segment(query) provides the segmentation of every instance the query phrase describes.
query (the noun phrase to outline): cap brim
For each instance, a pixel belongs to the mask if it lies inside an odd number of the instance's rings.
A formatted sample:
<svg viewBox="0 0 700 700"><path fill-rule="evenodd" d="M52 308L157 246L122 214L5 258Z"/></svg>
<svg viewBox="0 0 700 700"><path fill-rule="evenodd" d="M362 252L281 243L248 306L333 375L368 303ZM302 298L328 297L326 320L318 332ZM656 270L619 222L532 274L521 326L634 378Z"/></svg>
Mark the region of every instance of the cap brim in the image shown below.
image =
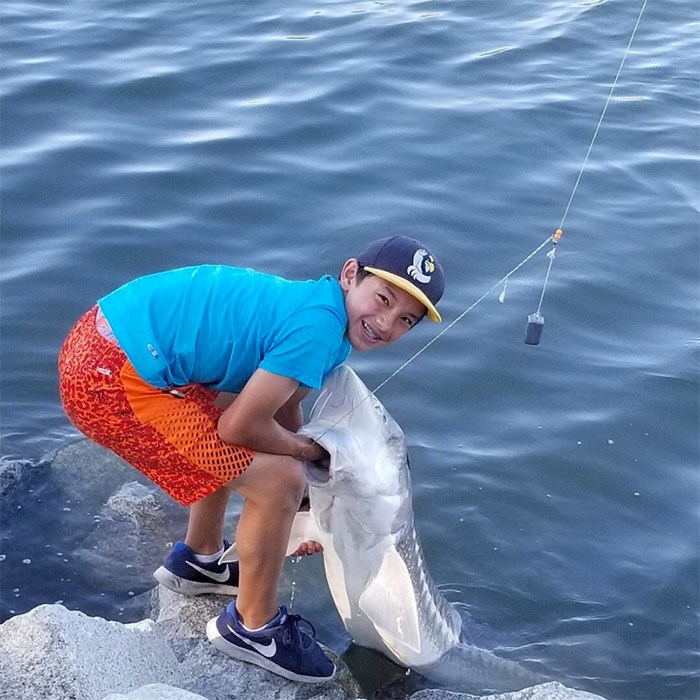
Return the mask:
<svg viewBox="0 0 700 700"><path fill-rule="evenodd" d="M422 290L404 278L397 275L374 267L364 266L365 270L388 281L408 293L422 303L426 307L428 319L437 323L441 323L442 319L440 314L434 305L428 298Z"/></svg>

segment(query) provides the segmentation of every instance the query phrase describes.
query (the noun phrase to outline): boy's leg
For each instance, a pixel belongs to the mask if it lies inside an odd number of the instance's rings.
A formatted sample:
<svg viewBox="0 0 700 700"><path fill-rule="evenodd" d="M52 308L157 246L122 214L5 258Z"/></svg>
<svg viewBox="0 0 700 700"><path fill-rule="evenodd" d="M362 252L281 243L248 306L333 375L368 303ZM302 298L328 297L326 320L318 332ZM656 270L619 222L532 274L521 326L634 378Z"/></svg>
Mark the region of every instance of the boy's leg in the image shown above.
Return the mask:
<svg viewBox="0 0 700 700"><path fill-rule="evenodd" d="M290 457L257 453L245 472L230 483L231 487L244 497L245 501L238 525L236 535L240 567L239 590L236 606L242 622L251 629L263 626L278 613L278 587L293 519L298 509L305 488L305 476L302 463Z"/></svg>
<svg viewBox="0 0 700 700"><path fill-rule="evenodd" d="M224 520L227 506L231 492L231 487L229 483L190 506L187 531L184 542L197 554L206 555L213 554L220 551L224 535Z"/></svg>
<svg viewBox="0 0 700 700"><path fill-rule="evenodd" d="M255 664L291 680L314 683L325 682L335 675L335 666L315 640L300 627L301 616L288 614L285 607L278 604L278 587L292 523L304 491L305 475L302 463L290 457L257 453L246 471L229 483L245 500L236 535L240 567L238 598L227 605L224 611L207 623L207 637L216 648L234 658Z"/></svg>

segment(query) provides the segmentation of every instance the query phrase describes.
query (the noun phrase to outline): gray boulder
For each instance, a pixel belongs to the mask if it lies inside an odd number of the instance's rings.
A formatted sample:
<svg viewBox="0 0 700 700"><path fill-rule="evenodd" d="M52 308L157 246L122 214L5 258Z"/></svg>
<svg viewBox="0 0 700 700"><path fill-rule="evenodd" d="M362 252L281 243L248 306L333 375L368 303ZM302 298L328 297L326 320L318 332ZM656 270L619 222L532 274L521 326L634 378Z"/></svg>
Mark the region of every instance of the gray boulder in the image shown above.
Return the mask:
<svg viewBox="0 0 700 700"><path fill-rule="evenodd" d="M158 682L173 683L178 676L178 661L168 645L147 627L127 627L118 623L90 617L78 611L70 611L60 605L41 605L25 614L11 618L0 626L0 676L3 680L0 694L4 699L30 698L34 700L80 698L84 700L99 700L110 692L129 692L145 684Z"/></svg>
<svg viewBox="0 0 700 700"><path fill-rule="evenodd" d="M119 694L142 700L153 697L187 700L202 698L209 700L231 700L244 697L274 697L279 700L305 700L309 698L328 700L356 700L361 690L344 663L327 650L337 663L339 671L333 681L316 685L299 684L274 675L260 668L228 658L213 647L205 637L206 622L220 612L227 599L210 596L191 598L178 595L159 587L154 591L156 619L128 625L92 618L59 605L42 605L25 614L14 617L0 625L0 676L3 680L0 697L14 700L25 697L35 700L98 700Z"/></svg>
<svg viewBox="0 0 700 700"><path fill-rule="evenodd" d="M477 696L441 690L422 690L412 695L410 700L605 700L599 696L583 691L568 688L557 682L549 682L518 691L484 696Z"/></svg>
<svg viewBox="0 0 700 700"><path fill-rule="evenodd" d="M343 661L325 647L326 652L336 663L338 672L332 682L316 685L295 683L274 675L258 667L232 659L217 651L207 640L204 631L208 620L219 614L230 598L214 596L184 597L158 585L153 594L153 613L155 631L169 642L180 663L180 686L205 697L209 700L224 700L253 697L264 698L273 697L279 700L304 700L308 698L322 698L326 700L353 700L360 695L360 688Z"/></svg>
<svg viewBox="0 0 700 700"><path fill-rule="evenodd" d="M179 688L157 683L159 684L149 684L127 694L118 693L105 696L104 700L208 700L202 696Z"/></svg>

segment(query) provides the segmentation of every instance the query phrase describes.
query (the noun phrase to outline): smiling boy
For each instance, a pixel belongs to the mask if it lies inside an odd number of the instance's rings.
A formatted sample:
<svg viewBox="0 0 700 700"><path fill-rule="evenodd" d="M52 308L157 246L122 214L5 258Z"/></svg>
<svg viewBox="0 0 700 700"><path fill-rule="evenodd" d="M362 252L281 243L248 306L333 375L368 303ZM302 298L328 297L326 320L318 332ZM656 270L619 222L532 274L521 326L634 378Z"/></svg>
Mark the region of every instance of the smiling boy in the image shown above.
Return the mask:
<svg viewBox="0 0 700 700"><path fill-rule="evenodd" d="M304 463L328 457L323 447L296 433L303 423L301 400L347 358L351 348L364 352L394 343L426 314L432 321L441 321L436 305L444 290L444 271L426 247L414 239L399 235L376 241L357 257L346 261L337 280L328 276L300 283L247 269L224 266L201 266L168 271L136 279L104 297L79 320L66 339L59 357L60 395L68 417L87 436L121 456L189 510L188 532L153 576L163 585L186 596L210 593L237 595L220 616L209 622L207 633L216 647L235 658L254 663L293 681L322 682L334 676L335 668L312 637L298 626L302 619L277 604L277 592L291 526L305 489ZM224 515L232 491L245 498L236 533L239 563L218 564L224 545ZM319 549L315 543L305 543L298 553L311 553Z"/></svg>

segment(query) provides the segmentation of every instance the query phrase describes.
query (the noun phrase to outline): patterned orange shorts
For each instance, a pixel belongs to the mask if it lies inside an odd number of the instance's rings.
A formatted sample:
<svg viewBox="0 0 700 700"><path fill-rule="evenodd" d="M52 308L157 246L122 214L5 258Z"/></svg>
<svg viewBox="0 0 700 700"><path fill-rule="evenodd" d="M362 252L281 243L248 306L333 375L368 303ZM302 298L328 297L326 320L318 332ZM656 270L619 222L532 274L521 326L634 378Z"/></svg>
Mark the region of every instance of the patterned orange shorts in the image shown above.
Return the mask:
<svg viewBox="0 0 700 700"><path fill-rule="evenodd" d="M87 437L114 452L140 471L182 505L190 505L208 495L245 471L254 457L254 451L226 443L218 437L217 422L223 410L213 403L219 393L197 384L177 388L177 393L153 387L140 378L120 347L100 333L96 326L97 307L93 307L75 325L64 342L58 361L60 394L65 412L74 425Z"/></svg>

